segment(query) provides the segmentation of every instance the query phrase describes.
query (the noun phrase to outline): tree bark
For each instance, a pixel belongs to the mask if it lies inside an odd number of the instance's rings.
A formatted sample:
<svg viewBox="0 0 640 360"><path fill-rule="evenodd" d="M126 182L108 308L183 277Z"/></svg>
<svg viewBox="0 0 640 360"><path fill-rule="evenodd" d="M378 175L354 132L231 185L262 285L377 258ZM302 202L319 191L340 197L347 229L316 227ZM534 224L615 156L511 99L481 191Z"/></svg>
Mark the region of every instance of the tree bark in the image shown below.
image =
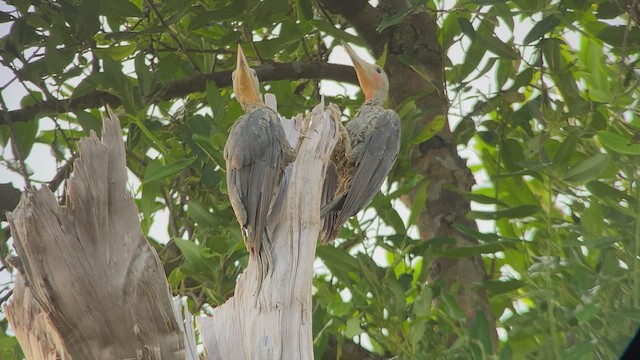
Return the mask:
<svg viewBox="0 0 640 360"><path fill-rule="evenodd" d="M186 346L195 342L184 337L182 321L173 304L162 266L155 252L141 232L137 208L126 184L125 152L119 121L109 110L111 119L104 119L102 142L94 135L79 142L79 156L72 176L68 183L68 206L63 208L58 205L52 192L47 188L26 190L16 210L7 216L10 224L19 261L19 269L35 299L59 334L66 350L75 359L197 359L197 354L186 351ZM9 307L9 317L15 320L26 315L20 311L31 311L19 305L19 301L30 302L16 297L14 306ZM19 338L23 347L30 347L30 341L26 344Z"/></svg>
<svg viewBox="0 0 640 360"><path fill-rule="evenodd" d="M272 270L262 282L256 259L251 257L248 265L237 284L234 296L221 306L215 309L211 317L198 318L198 322L206 349L211 359L313 359L313 349L311 319L312 305L311 289L316 245L320 228L320 202L324 174L331 153L338 139L337 125L340 120L340 111L334 104L326 107L321 102L309 116L311 125L302 144L296 161L288 166L285 175L288 183L282 195L282 209L276 219L271 219L267 231L272 242L271 252L273 260ZM283 120L289 142L296 143L300 129L301 116L296 121L297 128L292 128L293 121Z"/></svg>
<svg viewBox="0 0 640 360"><path fill-rule="evenodd" d="M434 19L426 12L419 12L408 15L400 24L392 26L379 33L376 29L381 20L391 15L408 10L406 2L401 0L381 0L379 6L375 8L365 1L344 2L340 0L320 0L319 2L329 10L346 18L368 44L376 57L380 56L387 44L387 54L385 67L390 83L390 106L394 107L415 96L415 103L422 115L414 131L416 135L438 116L447 117L448 105L444 75L444 53L438 41L438 29ZM410 168L428 180L426 201L418 223L421 238L426 241L436 237L452 237L456 239L455 247L478 245L477 239L466 236L452 227L456 223L475 230L476 224L465 217L470 210L470 202L460 194L471 190L474 180L472 173L458 154L453 136L447 123L439 133L430 139L410 148ZM458 283L457 301L468 319L474 321L479 311L485 316L489 324L494 347L498 341L495 326L495 318L491 312L487 295L479 286L488 278L480 255L460 259L436 258L429 264L430 282L442 279L449 286ZM402 200L409 206L416 200L416 193L412 192ZM461 192L449 190L445 185L454 187Z"/></svg>

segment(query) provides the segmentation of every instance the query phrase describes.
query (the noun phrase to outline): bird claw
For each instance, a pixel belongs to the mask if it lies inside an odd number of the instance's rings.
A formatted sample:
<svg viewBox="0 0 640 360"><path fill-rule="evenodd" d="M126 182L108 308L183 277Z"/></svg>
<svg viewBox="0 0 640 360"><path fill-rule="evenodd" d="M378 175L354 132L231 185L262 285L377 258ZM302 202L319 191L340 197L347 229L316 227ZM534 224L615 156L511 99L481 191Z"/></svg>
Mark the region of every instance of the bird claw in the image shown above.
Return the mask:
<svg viewBox="0 0 640 360"><path fill-rule="evenodd" d="M340 137L342 140L345 151L345 156L346 156L348 160L353 161L352 157L350 155L352 151L351 140L349 135L346 129L338 119L338 126Z"/></svg>

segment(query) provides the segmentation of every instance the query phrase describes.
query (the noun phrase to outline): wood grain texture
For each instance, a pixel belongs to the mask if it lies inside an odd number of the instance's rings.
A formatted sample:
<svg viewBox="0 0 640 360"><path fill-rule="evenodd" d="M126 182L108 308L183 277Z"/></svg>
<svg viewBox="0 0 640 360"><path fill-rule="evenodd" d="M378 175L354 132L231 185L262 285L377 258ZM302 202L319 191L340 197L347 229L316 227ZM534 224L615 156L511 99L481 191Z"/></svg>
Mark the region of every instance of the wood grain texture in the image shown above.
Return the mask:
<svg viewBox="0 0 640 360"><path fill-rule="evenodd" d="M34 298L30 290L26 285L22 276L18 275L14 284L12 299L4 306L4 310L11 327L17 338L21 346L25 359L56 360L71 360L70 356L65 350L60 337L58 333L50 322L42 308Z"/></svg>
<svg viewBox="0 0 640 360"><path fill-rule="evenodd" d="M212 359L313 359L313 349L311 319L311 288L316 245L320 228L320 202L324 174L332 151L338 139L338 123L341 111L334 105L325 106L321 102L307 118L310 125L297 158L285 171L287 186L282 192L281 210L277 219L271 219L268 230L273 240L271 251L273 260L273 270L261 284L258 264L251 260L236 286L235 295L224 304L214 310L212 316L199 318L198 323L207 352ZM283 125L289 140L294 146L303 122L301 115L295 120L284 120Z"/></svg>
<svg viewBox="0 0 640 360"><path fill-rule="evenodd" d="M118 119L110 112L110 119L104 119L103 138L99 139L93 134L79 142L80 157L76 160L72 176L68 183L68 207L60 207L51 191L47 188L26 190L16 210L8 215L15 246L26 282L34 297L59 333L68 352L75 359L184 359L186 342L173 307L170 291L158 256L148 243L141 232L137 208L126 184L125 151ZM12 316L18 316L14 309Z"/></svg>

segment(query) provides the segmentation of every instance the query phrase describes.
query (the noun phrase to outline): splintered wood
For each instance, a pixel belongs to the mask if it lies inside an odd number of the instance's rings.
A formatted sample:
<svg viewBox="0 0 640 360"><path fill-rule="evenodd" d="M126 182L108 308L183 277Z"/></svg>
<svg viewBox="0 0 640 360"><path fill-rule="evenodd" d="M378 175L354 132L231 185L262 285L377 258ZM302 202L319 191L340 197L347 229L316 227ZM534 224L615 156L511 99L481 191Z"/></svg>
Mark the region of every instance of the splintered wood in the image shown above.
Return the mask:
<svg viewBox="0 0 640 360"><path fill-rule="evenodd" d="M7 308L8 316L28 359L50 358L54 351L67 360L64 350L74 359L185 359L197 359L197 355L184 349L194 341L184 339L179 311L174 312L170 291L159 259L141 232L138 214L134 201L126 186L125 152L119 122L109 109L110 119L104 119L102 141L94 134L78 142L80 157L75 163L73 175L68 182L68 207L60 207L48 187L26 190L17 209L8 215L15 246L20 262L20 271L29 289L15 293L11 304ZM23 324L26 312L31 312L38 318L46 315L48 319L38 320L38 331L45 333L56 330L58 334L45 335L39 348L32 337L23 335L34 324ZM59 334L65 349L60 349L56 339ZM32 294L37 304L30 299L28 294Z"/></svg>
<svg viewBox="0 0 640 360"><path fill-rule="evenodd" d="M313 351L311 315L312 310L311 296L313 265L320 224L320 204L324 174L332 151L338 139L338 124L340 120L340 110L334 105L325 106L323 102L317 106L304 119L300 116L293 120L282 120L290 144L295 147L298 141L302 141L296 161L289 165L285 172L285 186L275 206L280 208L278 217L270 222L267 232L272 244L273 267L262 283L257 263L251 260L236 286L235 295L224 304L213 310L212 316L199 318L198 323L207 352L212 359L313 359ZM269 106L275 108L275 98L265 97ZM306 129L306 133L301 133L302 129Z"/></svg>

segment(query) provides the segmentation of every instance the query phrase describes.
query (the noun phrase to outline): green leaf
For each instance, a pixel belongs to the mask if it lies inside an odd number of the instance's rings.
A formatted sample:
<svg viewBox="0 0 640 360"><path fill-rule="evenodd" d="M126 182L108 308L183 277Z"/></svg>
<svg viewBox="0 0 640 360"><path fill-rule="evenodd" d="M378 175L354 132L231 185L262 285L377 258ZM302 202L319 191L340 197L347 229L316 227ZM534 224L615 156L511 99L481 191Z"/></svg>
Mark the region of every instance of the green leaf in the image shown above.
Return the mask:
<svg viewBox="0 0 640 360"><path fill-rule="evenodd" d="M158 76L161 81L166 82L171 80L175 78L178 70L182 63L180 55L176 54L168 54L161 58L158 67Z"/></svg>
<svg viewBox="0 0 640 360"><path fill-rule="evenodd" d="M640 322L640 309L632 308L620 308L617 312L620 317L625 318L631 319L637 322Z"/></svg>
<svg viewBox="0 0 640 360"><path fill-rule="evenodd" d="M566 360L579 360L587 358L594 353L594 347L590 341L584 341L579 343L562 352L559 358Z"/></svg>
<svg viewBox="0 0 640 360"><path fill-rule="evenodd" d="M219 225L219 219L212 214L207 207L206 207L200 202L194 199L190 199L188 206L188 211L189 217L195 221L199 226L206 227L214 227Z"/></svg>
<svg viewBox="0 0 640 360"><path fill-rule="evenodd" d="M460 321L466 320L466 316L458 304L455 298L451 294L447 293L441 293L440 298L445 306L447 310L449 316L453 319Z"/></svg>
<svg viewBox="0 0 640 360"><path fill-rule="evenodd" d="M156 85L155 82L155 77L151 71L145 60L145 56L144 52L139 52L136 56L134 62L135 67L136 75L138 79L139 86L144 96L150 96Z"/></svg>
<svg viewBox="0 0 640 360"><path fill-rule="evenodd" d="M101 136L102 127L102 123L101 119L100 119L89 112L85 111L76 111L75 114L78 122L82 127L86 136L89 136L91 131L93 131L99 136Z"/></svg>
<svg viewBox="0 0 640 360"><path fill-rule="evenodd" d="M636 26L631 26L627 32L627 25L620 25L616 26L610 26L606 27L599 32L596 36L608 44L617 47L623 47L623 45L633 48L637 48L640 43L640 29ZM624 42L626 36L626 45Z"/></svg>
<svg viewBox="0 0 640 360"><path fill-rule="evenodd" d="M581 323L586 322L594 318L599 311L599 307L593 304L584 304L586 305L579 304L576 309L575 314L577 320Z"/></svg>
<svg viewBox="0 0 640 360"><path fill-rule="evenodd" d="M486 52L487 48L481 45L479 41L476 41L471 43L465 55L465 58L461 68L460 78L464 80L475 70L480 63L484 56Z"/></svg>
<svg viewBox="0 0 640 360"><path fill-rule="evenodd" d="M543 54L549 69L555 73L560 73L563 68L563 64L560 45L565 43L563 41L555 38L550 39L545 39L542 43Z"/></svg>
<svg viewBox="0 0 640 360"><path fill-rule="evenodd" d="M185 265L183 265L183 269L191 272L202 273L203 270L208 268L214 255L209 250L198 245L191 241L178 238L174 238L173 240L180 250L185 259Z"/></svg>
<svg viewBox="0 0 640 360"><path fill-rule="evenodd" d="M475 41L476 37L476 32L471 22L467 19L462 17L458 17L457 20L460 26L461 31L468 37L473 41Z"/></svg>
<svg viewBox="0 0 640 360"><path fill-rule="evenodd" d="M474 246L462 246L455 249L444 251L441 254L441 256L449 258L462 258L482 254L487 254L499 252L504 250L505 248L502 244L498 243L490 243Z"/></svg>
<svg viewBox="0 0 640 360"><path fill-rule="evenodd" d="M0 11L0 23L4 23L8 22L15 21L16 18L9 13L2 11Z"/></svg>
<svg viewBox="0 0 640 360"><path fill-rule="evenodd" d="M420 144L430 139L434 136L441 130L443 129L446 123L445 117L441 115L437 115L439 116L434 117L430 123L413 139L413 144Z"/></svg>
<svg viewBox="0 0 640 360"><path fill-rule="evenodd" d="M606 130L602 130L597 132L597 137L600 142L607 148L612 151L620 154L631 155L640 155L640 144L635 143L635 144L630 143L630 139L612 132Z"/></svg>
<svg viewBox="0 0 640 360"><path fill-rule="evenodd" d="M622 9L616 2L601 2L598 6L597 11L597 15L596 15L598 19L613 19L626 12L626 9Z"/></svg>
<svg viewBox="0 0 640 360"><path fill-rule="evenodd" d="M314 27L323 32L334 37L338 40L343 40L346 42L360 46L364 46L365 45L363 41L360 37L350 34L333 26L322 20L311 20L310 22Z"/></svg>
<svg viewBox="0 0 640 360"><path fill-rule="evenodd" d="M212 145L210 137L200 134L193 134L192 138L196 144L212 161L217 162L216 154L219 153Z"/></svg>
<svg viewBox="0 0 640 360"><path fill-rule="evenodd" d="M427 190L428 182L425 181L419 188L416 193L416 195L412 203L411 207L411 211L408 224L409 226L418 224L421 214L423 213L427 197Z"/></svg>
<svg viewBox="0 0 640 360"><path fill-rule="evenodd" d="M389 16L382 20L376 29L376 31L380 33L389 27L400 23L410 14L414 11L411 8L404 11L399 12L393 15Z"/></svg>
<svg viewBox="0 0 640 360"><path fill-rule="evenodd" d="M522 218L530 216L536 214L540 209L538 205L528 204L523 205L519 205L514 207L503 209L496 210L495 214L496 214L497 218L511 218L509 219L518 218Z"/></svg>
<svg viewBox="0 0 640 360"><path fill-rule="evenodd" d="M93 73L88 76L81 81L74 89L71 95L72 99L78 98L88 94L98 89L104 89L107 87L103 85L104 73Z"/></svg>
<svg viewBox="0 0 640 360"><path fill-rule="evenodd" d="M217 122L221 122L224 118L229 98L221 96L219 89L217 87L213 81L207 81L206 86L206 95L207 101L213 113L213 120Z"/></svg>
<svg viewBox="0 0 640 360"><path fill-rule="evenodd" d="M412 311L413 315L417 318L424 317L428 317L431 312L431 306L433 299L434 293L430 286L425 286L420 292L420 293L413 303Z"/></svg>
<svg viewBox="0 0 640 360"><path fill-rule="evenodd" d="M553 163L558 166L562 166L566 165L574 154L576 149L579 137L581 132L577 129L573 129L558 148L553 158Z"/></svg>
<svg viewBox="0 0 640 360"><path fill-rule="evenodd" d="M145 181L141 186L142 188L140 206L140 210L145 217L149 217L157 210L156 205L156 198L159 191L160 179L153 181ZM158 172L162 170L162 162L158 159L154 159L149 162L145 170L145 178L149 177L153 174Z"/></svg>
<svg viewBox="0 0 640 360"><path fill-rule="evenodd" d="M317 249L317 255L334 274L337 275L336 271L345 274L350 272L357 273L359 268L358 261L352 256L340 249L330 246L319 246Z"/></svg>
<svg viewBox="0 0 640 360"><path fill-rule="evenodd" d="M13 130L13 134L12 139L22 154L22 158L25 159L28 157L35 141L39 126L39 121L27 121L25 122L18 122L12 124Z"/></svg>
<svg viewBox="0 0 640 360"><path fill-rule="evenodd" d="M237 18L243 14L246 6L246 1L234 1L227 5L208 11L199 12L197 15L192 18L188 28L190 30L196 30L221 20Z"/></svg>
<svg viewBox="0 0 640 360"><path fill-rule="evenodd" d="M110 0L106 1L99 1L100 10L100 14L109 17L141 17L142 13L140 9L132 2L128 0Z"/></svg>
<svg viewBox="0 0 640 360"><path fill-rule="evenodd" d="M482 345L484 354L488 354L492 353L492 342L489 328L489 324L484 312L480 311L476 311L475 316L472 321L470 331L470 337L477 340Z"/></svg>
<svg viewBox="0 0 640 360"><path fill-rule="evenodd" d="M103 59L108 56L112 58L113 60L120 61L132 55L137 49L137 45L134 43L127 45L114 45L109 47L103 48L98 48L94 50L97 56Z"/></svg>
<svg viewBox="0 0 640 360"><path fill-rule="evenodd" d="M359 267L358 274L363 278L364 278L369 285L370 289L375 292L380 292L382 276L379 266L368 256L359 252L357 255L357 260Z"/></svg>
<svg viewBox="0 0 640 360"><path fill-rule="evenodd" d="M45 63L48 70L52 73L62 73L65 68L72 62L76 54L75 52L67 49L58 49L56 44L49 41L45 47Z"/></svg>
<svg viewBox="0 0 640 360"><path fill-rule="evenodd" d="M517 60L520 58L520 54L514 49L495 36L496 35L491 34L490 36L479 36L477 39L479 44L484 47L488 50L504 59L511 60Z"/></svg>
<svg viewBox="0 0 640 360"><path fill-rule="evenodd" d="M165 166L146 174L144 179L143 184L163 179L176 174L194 162L196 158L191 158L189 159L181 160Z"/></svg>
<svg viewBox="0 0 640 360"><path fill-rule="evenodd" d="M594 156L587 159L579 163L575 166L571 168L565 173L564 180L571 182L581 182L596 179L602 172L610 161L610 155L599 153Z"/></svg>
<svg viewBox="0 0 640 360"><path fill-rule="evenodd" d="M497 88L502 89L507 80L513 75L513 61L509 60L500 59L496 72L496 84Z"/></svg>
<svg viewBox="0 0 640 360"><path fill-rule="evenodd" d="M348 338L352 338L363 333L364 332L361 326L361 321L357 318L351 318L347 321L344 336Z"/></svg>
<svg viewBox="0 0 640 360"><path fill-rule="evenodd" d="M514 82L511 88L510 89L511 91L515 91L519 89L521 87L530 85L533 78L534 70L532 67L528 67L525 69L515 77Z"/></svg>
<svg viewBox="0 0 640 360"><path fill-rule="evenodd" d="M553 15L551 15L544 18L540 22L536 23L529 33L525 36L524 43L526 45L542 37L546 34L551 31L560 24L560 19Z"/></svg>
<svg viewBox="0 0 640 360"><path fill-rule="evenodd" d="M539 206L531 204L526 204L509 208L496 210L495 212L489 212L473 211L469 212L469 216L474 219L493 220L503 218L507 218L511 219L518 218L522 218L533 215L540 210Z"/></svg>
<svg viewBox="0 0 640 360"><path fill-rule="evenodd" d="M599 181L591 181L586 184L586 188L593 194L598 197L602 199L612 199L616 201L625 200L630 202L634 200L634 198L621 190L617 189Z"/></svg>
<svg viewBox="0 0 640 360"><path fill-rule="evenodd" d="M512 279L507 281L499 280L487 280L482 283L482 287L487 290L490 295L493 296L514 291L524 286L525 282L521 280Z"/></svg>
<svg viewBox="0 0 640 360"><path fill-rule="evenodd" d="M486 242L493 243L497 242L502 238L498 234L492 233L483 233L476 230L464 226L460 224L454 224L453 227L454 228L463 234L467 235L473 238Z"/></svg>

